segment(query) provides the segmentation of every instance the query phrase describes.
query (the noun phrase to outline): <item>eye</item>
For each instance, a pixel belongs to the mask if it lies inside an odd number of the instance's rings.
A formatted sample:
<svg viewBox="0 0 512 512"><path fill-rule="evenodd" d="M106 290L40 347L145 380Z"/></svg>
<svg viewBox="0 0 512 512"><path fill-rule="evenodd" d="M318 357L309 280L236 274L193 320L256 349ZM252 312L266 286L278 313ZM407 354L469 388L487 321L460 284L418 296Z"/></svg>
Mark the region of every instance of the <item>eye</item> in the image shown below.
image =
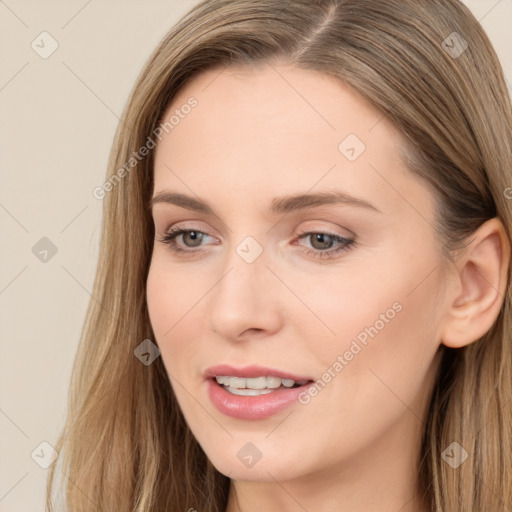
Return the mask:
<svg viewBox="0 0 512 512"><path fill-rule="evenodd" d="M201 243L204 238L208 236L207 234L198 230L188 229L184 229L177 227L176 228L172 228L166 233L164 237L159 240L161 242L169 245L173 251L180 252L189 252L185 249L183 249L178 246L176 240L177 237L183 235L182 239L186 247L193 248L200 247ZM191 241L189 246L188 241Z"/></svg>
<svg viewBox="0 0 512 512"><path fill-rule="evenodd" d="M314 257L323 258L331 258L351 248L356 241L352 239L347 239L341 236L329 233L321 232L301 232L298 239L308 238L312 241L311 245L314 250L308 249L307 248L306 253ZM334 243L338 244L334 249L332 248Z"/></svg>
<svg viewBox="0 0 512 512"><path fill-rule="evenodd" d="M309 237L312 242L311 245L312 249L305 248L306 254L316 258L332 258L352 247L355 242L353 239L347 239L341 236L330 233L322 232L303 232L298 235L297 241ZM193 229L185 229L178 226L170 229L159 241L170 246L171 250L184 255L199 252L192 249L201 247L201 242L210 235L201 231ZM182 243L187 249L180 248L176 240L181 236Z"/></svg>

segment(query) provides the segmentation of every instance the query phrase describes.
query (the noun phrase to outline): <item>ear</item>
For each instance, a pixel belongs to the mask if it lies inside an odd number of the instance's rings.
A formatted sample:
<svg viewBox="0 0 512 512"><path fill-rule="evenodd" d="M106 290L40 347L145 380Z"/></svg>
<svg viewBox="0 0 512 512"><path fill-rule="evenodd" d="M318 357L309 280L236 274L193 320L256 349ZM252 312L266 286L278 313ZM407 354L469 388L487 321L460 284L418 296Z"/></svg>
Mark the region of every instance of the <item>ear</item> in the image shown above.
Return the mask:
<svg viewBox="0 0 512 512"><path fill-rule="evenodd" d="M441 334L441 341L445 346L453 348L460 348L478 340L490 330L499 314L507 290L508 280L508 271L510 259L510 242L500 220L495 217L482 224L470 237L470 241L455 265L456 271L455 280L457 285L448 300L449 308L444 319L444 323Z"/></svg>

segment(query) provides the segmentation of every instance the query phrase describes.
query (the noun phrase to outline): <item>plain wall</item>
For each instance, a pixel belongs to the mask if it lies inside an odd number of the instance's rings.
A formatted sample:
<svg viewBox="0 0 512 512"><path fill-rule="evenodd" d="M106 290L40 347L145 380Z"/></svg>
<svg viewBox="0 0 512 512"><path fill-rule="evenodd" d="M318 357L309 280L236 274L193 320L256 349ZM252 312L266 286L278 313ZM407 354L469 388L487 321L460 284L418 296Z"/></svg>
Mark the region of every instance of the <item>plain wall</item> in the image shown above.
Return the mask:
<svg viewBox="0 0 512 512"><path fill-rule="evenodd" d="M71 370L92 286L98 253L102 202L92 196L93 189L104 182L108 153L117 124L129 92L142 65L164 34L196 1L75 0L65 1L6 0L0 3L0 44L2 59L0 70L0 165L2 173L0 200L1 251L0 286L0 512L43 511L47 470L40 467L30 455L43 461L49 453L43 442L54 444L64 423ZM467 3L488 33L502 61L509 84L512 80L512 39L510 28L512 17L512 0L468 0ZM30 46L33 40L39 52L49 51L51 40L37 38L45 30L58 42L58 49L45 60ZM44 250L48 250L47 262L40 261Z"/></svg>

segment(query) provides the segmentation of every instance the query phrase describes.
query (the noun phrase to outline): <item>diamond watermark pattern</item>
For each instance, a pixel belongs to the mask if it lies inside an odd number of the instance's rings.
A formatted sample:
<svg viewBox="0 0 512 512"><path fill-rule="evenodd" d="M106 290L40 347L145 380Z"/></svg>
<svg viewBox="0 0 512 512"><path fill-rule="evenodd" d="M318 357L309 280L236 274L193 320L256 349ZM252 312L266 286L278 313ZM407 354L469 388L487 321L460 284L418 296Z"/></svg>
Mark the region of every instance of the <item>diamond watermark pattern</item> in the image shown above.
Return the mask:
<svg viewBox="0 0 512 512"><path fill-rule="evenodd" d="M252 236L248 236L237 246L236 251L238 255L248 263L252 263L260 256L263 251L262 247Z"/></svg>
<svg viewBox="0 0 512 512"><path fill-rule="evenodd" d="M262 453L252 442L248 442L237 452L237 456L241 462L249 468L252 468L262 457Z"/></svg>
<svg viewBox="0 0 512 512"><path fill-rule="evenodd" d="M442 47L446 53L455 59L459 58L467 49L469 45L467 41L457 32L453 32L442 42Z"/></svg>
<svg viewBox="0 0 512 512"><path fill-rule="evenodd" d="M42 237L32 248L32 252L41 262L46 263L57 253L58 249L56 245L47 237Z"/></svg>
<svg viewBox="0 0 512 512"><path fill-rule="evenodd" d="M43 59L47 59L58 49L59 45L57 41L47 32L43 31L32 41L31 46L34 51Z"/></svg>
<svg viewBox="0 0 512 512"><path fill-rule="evenodd" d="M160 351L157 345L155 345L150 339L146 339L136 347L134 351L134 355L145 365L148 366L152 364L160 355Z"/></svg>
<svg viewBox="0 0 512 512"><path fill-rule="evenodd" d="M453 469L457 469L468 457L468 453L458 442L453 442L442 452L441 456Z"/></svg>
<svg viewBox="0 0 512 512"><path fill-rule="evenodd" d="M356 161L366 149L366 145L354 134L350 134L339 144L338 149L343 156L348 160L352 162Z"/></svg>
<svg viewBox="0 0 512 512"><path fill-rule="evenodd" d="M43 469L47 469L58 457L58 453L55 449L49 442L43 441L35 448L31 454L31 458Z"/></svg>

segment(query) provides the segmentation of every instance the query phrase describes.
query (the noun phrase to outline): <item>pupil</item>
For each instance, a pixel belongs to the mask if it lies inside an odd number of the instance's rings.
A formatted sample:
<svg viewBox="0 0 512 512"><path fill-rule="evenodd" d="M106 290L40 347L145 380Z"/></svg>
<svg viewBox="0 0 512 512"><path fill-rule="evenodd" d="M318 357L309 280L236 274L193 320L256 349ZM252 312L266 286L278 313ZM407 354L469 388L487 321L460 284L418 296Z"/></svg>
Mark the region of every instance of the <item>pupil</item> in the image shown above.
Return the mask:
<svg viewBox="0 0 512 512"><path fill-rule="evenodd" d="M330 247L331 238L330 235L320 233L313 236L314 243L311 245L316 248L321 249L325 249ZM320 243L320 247L315 247L315 244L318 240ZM327 238L327 241L324 240ZM322 242L323 240L323 244L322 246Z"/></svg>
<svg viewBox="0 0 512 512"><path fill-rule="evenodd" d="M192 246L196 246L199 245L200 242L202 237L198 232L193 231L189 231L189 232L185 234L185 236L189 236L191 237L193 242L198 242L196 245L192 244Z"/></svg>

